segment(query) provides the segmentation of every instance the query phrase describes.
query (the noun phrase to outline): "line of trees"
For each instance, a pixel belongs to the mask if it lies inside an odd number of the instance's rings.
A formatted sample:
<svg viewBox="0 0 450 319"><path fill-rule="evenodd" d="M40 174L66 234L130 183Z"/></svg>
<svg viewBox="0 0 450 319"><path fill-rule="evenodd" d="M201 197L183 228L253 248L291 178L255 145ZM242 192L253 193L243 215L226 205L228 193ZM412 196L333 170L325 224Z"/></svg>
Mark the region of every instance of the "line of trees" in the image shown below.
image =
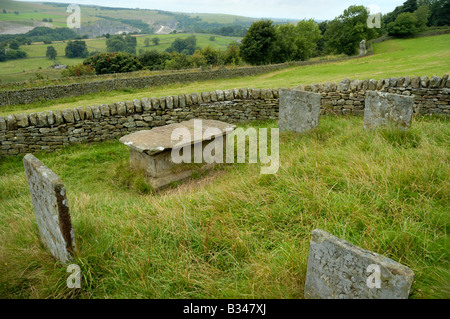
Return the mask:
<svg viewBox="0 0 450 319"><path fill-rule="evenodd" d="M106 43L107 51L110 52L124 52L132 54L136 54L136 50L137 42L136 37L134 37L128 34L128 35L124 36L120 35L113 35L106 39Z"/></svg>
<svg viewBox="0 0 450 319"><path fill-rule="evenodd" d="M94 74L102 74L121 73L142 70L172 70L226 65L236 65L241 63L241 58L239 52L239 47L237 43L231 43L226 50L220 50L209 47L209 46L202 49L197 48L192 55L188 55L184 52L171 51L171 53L167 52L160 52L156 50L151 50L143 52L138 55L132 54L125 52L118 52L98 53L86 59L80 64L72 66L62 72L62 76L76 76Z"/></svg>
<svg viewBox="0 0 450 319"><path fill-rule="evenodd" d="M425 30L427 27L436 26L450 25L450 0L406 0L401 6L397 6L394 10L383 17L383 21L384 29L389 35L399 37L411 36Z"/></svg>

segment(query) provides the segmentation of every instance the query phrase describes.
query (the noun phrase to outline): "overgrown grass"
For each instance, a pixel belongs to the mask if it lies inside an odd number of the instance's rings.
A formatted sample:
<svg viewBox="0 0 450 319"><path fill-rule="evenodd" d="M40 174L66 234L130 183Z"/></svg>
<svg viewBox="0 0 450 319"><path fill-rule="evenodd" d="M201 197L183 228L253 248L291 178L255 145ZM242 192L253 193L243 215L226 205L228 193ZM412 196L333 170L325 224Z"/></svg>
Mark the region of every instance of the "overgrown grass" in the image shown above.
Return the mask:
<svg viewBox="0 0 450 319"><path fill-rule="evenodd" d="M303 293L311 230L320 228L364 248L386 256L410 267L416 273L411 298L448 298L448 254L450 125L446 118L421 118L414 121L410 130L406 132L388 130L364 131L362 117L339 117L323 116L318 129L306 134L280 133L280 167L276 175L260 175L260 164L222 164L209 173L159 193L148 192L139 175L131 176L128 167L128 148L117 141L73 146L51 154L42 153L36 155L62 178L66 187L78 251L75 261L82 269L82 288L73 290L66 288L66 268L52 259L40 242L21 157L1 158L0 164L0 297L7 298L303 298ZM261 122L243 125L257 127L277 127L277 122Z"/></svg>

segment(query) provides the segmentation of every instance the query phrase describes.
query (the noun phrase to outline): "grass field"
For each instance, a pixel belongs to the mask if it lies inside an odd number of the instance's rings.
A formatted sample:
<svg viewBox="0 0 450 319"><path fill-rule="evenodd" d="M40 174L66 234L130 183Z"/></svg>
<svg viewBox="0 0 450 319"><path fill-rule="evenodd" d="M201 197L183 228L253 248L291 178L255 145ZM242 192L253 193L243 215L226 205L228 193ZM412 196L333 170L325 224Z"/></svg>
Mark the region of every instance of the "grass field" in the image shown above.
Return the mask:
<svg viewBox="0 0 450 319"><path fill-rule="evenodd" d="M130 90L106 92L78 97L74 97L33 104L10 106L0 108L0 115L14 114L25 112L36 112L46 110L72 108L81 105L85 106L130 100L137 98L209 91L220 89L228 89L245 87L260 88L294 87L301 83L306 84L333 82L337 82L346 78L355 79L375 79L406 76L421 76L426 75L430 77L434 75L442 76L450 73L450 34L420 38L391 40L374 44L374 55L358 59L316 65L293 67L262 75L246 77L170 85L162 87L154 87L141 90Z"/></svg>
<svg viewBox="0 0 450 319"><path fill-rule="evenodd" d="M260 175L260 164L229 164L218 166L207 175L200 175L180 185L154 195L140 175L131 173L128 168L128 148L117 141L68 147L53 154L35 154L60 176L66 187L78 251L74 263L80 265L82 277L81 289L71 290L66 287L67 269L53 260L45 250L40 242L21 157L0 159L0 298L303 298L303 292L311 230L320 228L361 247L389 257L411 268L416 275L410 298L449 298L448 238L450 173L449 120L440 118L416 119L407 133L382 129L375 132L364 131L362 117L341 117L323 116L319 128L307 134L280 133L280 167L276 175ZM255 127L277 127L277 122L251 123Z"/></svg>
<svg viewBox="0 0 450 319"><path fill-rule="evenodd" d="M27 53L29 58L0 62L0 70L1 82L4 83L27 81L36 79L36 72L50 79L57 79L61 78L61 70L57 70L47 69L55 63L44 56L48 46L53 46L56 50L58 54L56 60L59 64L74 65L80 63L84 60L77 58L73 59L65 57L65 49L68 42L56 41L51 44L36 43L21 46L20 49ZM149 50L156 50L161 52L168 48L176 38L186 38L192 34L179 34L157 35L142 35L137 36L137 45L136 50L138 54L140 50L146 51ZM240 38L230 37L224 37L215 35L215 41L210 41L210 35L204 34L194 34L197 38L197 47L202 48L209 46L215 49L225 50L231 42L235 41ZM103 52L107 52L106 41L105 37L97 39L87 39L85 40L89 52L96 51ZM156 37L160 39L160 43L155 45L151 42L150 46L145 47L145 38L153 38Z"/></svg>

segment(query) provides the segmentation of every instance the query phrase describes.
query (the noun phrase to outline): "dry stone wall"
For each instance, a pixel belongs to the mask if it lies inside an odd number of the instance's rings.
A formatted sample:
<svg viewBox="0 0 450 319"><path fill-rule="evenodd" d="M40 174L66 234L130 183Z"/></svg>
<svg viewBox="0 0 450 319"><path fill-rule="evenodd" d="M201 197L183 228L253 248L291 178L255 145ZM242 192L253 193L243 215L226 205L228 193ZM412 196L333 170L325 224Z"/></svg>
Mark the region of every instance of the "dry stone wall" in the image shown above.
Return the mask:
<svg viewBox="0 0 450 319"><path fill-rule="evenodd" d="M230 90L175 95L171 96L146 98L107 104L26 114L0 116L0 155L16 155L45 150L52 151L73 143L86 142L94 142L115 139L135 131L197 118L217 120L232 123L255 120L278 119L279 97L279 89L252 89L243 88ZM379 80L344 80L338 83L330 83L299 86L300 89L321 94L321 114L345 114L364 115L365 91L372 90L415 96L414 114L433 114L450 115L450 82L447 75L440 77L404 77Z"/></svg>
<svg viewBox="0 0 450 319"><path fill-rule="evenodd" d="M15 90L6 90L0 91L0 106L10 105L27 104L73 96L124 89L141 89L156 86L178 83L198 81L203 81L256 75L274 71L293 66L311 65L353 59L358 59L373 53L369 52L363 56L354 56L327 60L305 61L299 61L277 64L258 66L252 66L233 68L222 68L215 70L198 71L188 70L171 72L168 74L160 74L156 73L148 76L141 76L129 77L129 74L125 74L125 78L119 77L112 79L104 79L102 75L88 77L90 78L97 78L100 80L62 85L55 85L21 89Z"/></svg>

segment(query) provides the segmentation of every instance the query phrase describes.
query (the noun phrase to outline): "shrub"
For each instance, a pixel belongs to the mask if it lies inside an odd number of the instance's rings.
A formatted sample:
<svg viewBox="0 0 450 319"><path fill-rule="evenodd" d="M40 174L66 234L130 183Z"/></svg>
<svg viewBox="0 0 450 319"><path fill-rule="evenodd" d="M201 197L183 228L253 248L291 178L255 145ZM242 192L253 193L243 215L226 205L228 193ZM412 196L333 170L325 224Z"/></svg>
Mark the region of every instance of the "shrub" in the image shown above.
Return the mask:
<svg viewBox="0 0 450 319"><path fill-rule="evenodd" d="M168 53L160 53L159 51L155 50L144 51L138 58L143 67L144 67L151 70L160 70L164 69L165 65L165 61L171 59L172 55Z"/></svg>
<svg viewBox="0 0 450 319"><path fill-rule="evenodd" d="M95 70L89 65L82 64L78 64L76 65L70 66L66 69L62 71L61 75L65 77L74 76L78 76L91 75L95 74Z"/></svg>
<svg viewBox="0 0 450 319"><path fill-rule="evenodd" d="M116 53L103 53L95 55L83 61L83 64L88 65L93 69L94 69L96 74L100 74L121 73L137 71L143 69L142 65L136 56L131 54L120 52Z"/></svg>
<svg viewBox="0 0 450 319"><path fill-rule="evenodd" d="M7 51L5 55L5 59L8 60L19 59L26 58L27 56L26 52L19 50L13 50L11 49Z"/></svg>
<svg viewBox="0 0 450 319"><path fill-rule="evenodd" d="M173 52L170 59L165 61L165 69L170 70L188 69L188 68L192 67L192 65L186 54L181 53Z"/></svg>

